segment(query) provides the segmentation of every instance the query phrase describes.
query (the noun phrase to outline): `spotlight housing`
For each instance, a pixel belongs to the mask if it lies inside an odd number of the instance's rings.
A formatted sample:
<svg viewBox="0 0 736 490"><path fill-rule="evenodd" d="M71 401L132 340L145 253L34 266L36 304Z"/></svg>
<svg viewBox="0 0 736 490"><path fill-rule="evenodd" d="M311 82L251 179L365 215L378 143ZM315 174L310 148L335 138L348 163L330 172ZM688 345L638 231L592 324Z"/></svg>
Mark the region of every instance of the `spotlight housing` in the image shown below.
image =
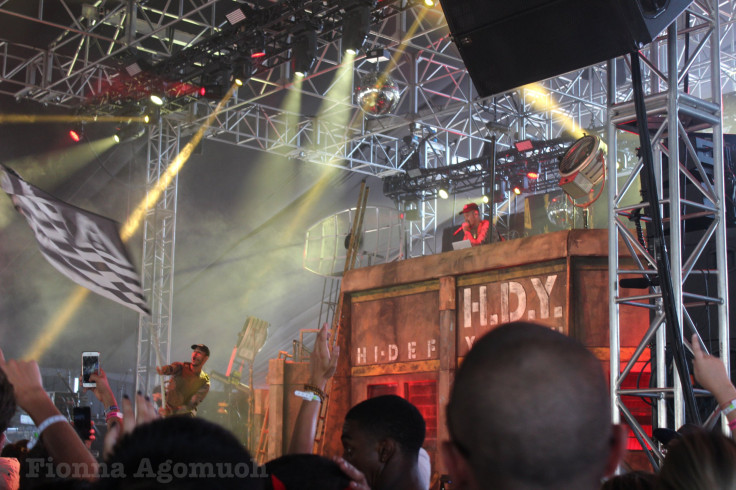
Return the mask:
<svg viewBox="0 0 736 490"><path fill-rule="evenodd" d="M145 126L138 124L129 124L118 129L117 133L112 137L116 143L122 143L126 142L131 141L140 137L145 133Z"/></svg>
<svg viewBox="0 0 736 490"><path fill-rule="evenodd" d="M307 76L314 65L317 46L317 33L313 30L306 30L293 37L291 67L293 73L302 76Z"/></svg>
<svg viewBox="0 0 736 490"><path fill-rule="evenodd" d="M371 4L355 2L352 7L346 8L346 12L343 18L342 41L342 47L344 51L349 51L356 53L361 50L371 27Z"/></svg>
<svg viewBox="0 0 736 490"><path fill-rule="evenodd" d="M159 106L159 107L164 105L165 101L165 97L163 95L154 93L150 95L150 100L154 105Z"/></svg>
<svg viewBox="0 0 736 490"><path fill-rule="evenodd" d="M587 197L592 188L604 177L606 146L599 137L591 135L585 135L571 145L561 160L559 166L560 177L559 186L573 199L577 199Z"/></svg>
<svg viewBox="0 0 736 490"><path fill-rule="evenodd" d="M251 58L260 58L266 56L266 40L265 36L263 32L257 31L250 46L249 54Z"/></svg>

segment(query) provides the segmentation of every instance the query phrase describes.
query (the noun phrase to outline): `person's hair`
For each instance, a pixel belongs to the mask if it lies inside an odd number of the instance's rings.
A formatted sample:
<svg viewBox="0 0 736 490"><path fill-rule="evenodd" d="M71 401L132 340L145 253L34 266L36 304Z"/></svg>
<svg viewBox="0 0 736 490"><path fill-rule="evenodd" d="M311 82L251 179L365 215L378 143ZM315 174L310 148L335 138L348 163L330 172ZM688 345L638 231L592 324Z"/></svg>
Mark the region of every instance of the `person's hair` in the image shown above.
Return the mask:
<svg viewBox="0 0 736 490"><path fill-rule="evenodd" d="M494 482L497 488L574 488L598 485L607 465L613 437L607 383L599 360L580 343L547 327L525 322L514 322L496 328L475 342L456 374L447 410L447 422L452 442L467 461L475 479L479 482Z"/></svg>
<svg viewBox="0 0 736 490"><path fill-rule="evenodd" d="M704 430L690 431L672 440L667 446L667 452L659 473L657 489L666 490L708 490L731 489L736 488L736 443L730 438L717 431L708 432Z"/></svg>
<svg viewBox="0 0 736 490"><path fill-rule="evenodd" d="M261 488L259 480L262 475L258 473L258 468L248 452L232 433L220 426L202 419L183 416L173 416L136 427L134 431L120 439L111 457L105 462L107 475L102 473L97 488L108 489L157 489L166 486L184 490L221 489L251 490ZM120 476L121 469L124 477Z"/></svg>
<svg viewBox="0 0 736 490"><path fill-rule="evenodd" d="M311 454L290 454L270 461L265 464L265 472L269 477L266 481L266 490L272 490L274 486L274 477L284 484L285 490L343 490L349 487L350 478L346 476L335 462L322 456Z"/></svg>
<svg viewBox="0 0 736 490"><path fill-rule="evenodd" d="M356 422L360 429L377 439L389 438L395 440L406 454L417 454L424 441L426 426L423 416L415 406L406 400L396 395L384 395L365 400L351 408L346 415L345 420Z"/></svg>
<svg viewBox="0 0 736 490"><path fill-rule="evenodd" d="M642 471L633 471L617 475L616 475L606 480L601 486L601 490L654 490L656 485L657 477L655 473Z"/></svg>
<svg viewBox="0 0 736 490"><path fill-rule="evenodd" d="M13 386L7 378L4 372L0 369L0 434L4 433L8 427L17 409Z"/></svg>

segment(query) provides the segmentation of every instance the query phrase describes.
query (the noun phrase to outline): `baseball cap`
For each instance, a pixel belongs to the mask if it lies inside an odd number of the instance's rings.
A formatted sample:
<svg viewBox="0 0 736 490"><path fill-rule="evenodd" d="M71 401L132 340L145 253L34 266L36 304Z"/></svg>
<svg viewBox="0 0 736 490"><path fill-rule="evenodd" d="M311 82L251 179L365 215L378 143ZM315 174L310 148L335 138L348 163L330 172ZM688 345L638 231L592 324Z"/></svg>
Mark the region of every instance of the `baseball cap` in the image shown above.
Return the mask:
<svg viewBox="0 0 736 490"><path fill-rule="evenodd" d="M469 212L475 211L479 211L478 205L474 203L467 203L469 204L465 204L461 212L457 213L459 214L463 214Z"/></svg>
<svg viewBox="0 0 736 490"><path fill-rule="evenodd" d="M197 350L197 349L203 352L209 357L210 355L210 351L208 347L206 345L202 344L193 344L191 347L192 350Z"/></svg>

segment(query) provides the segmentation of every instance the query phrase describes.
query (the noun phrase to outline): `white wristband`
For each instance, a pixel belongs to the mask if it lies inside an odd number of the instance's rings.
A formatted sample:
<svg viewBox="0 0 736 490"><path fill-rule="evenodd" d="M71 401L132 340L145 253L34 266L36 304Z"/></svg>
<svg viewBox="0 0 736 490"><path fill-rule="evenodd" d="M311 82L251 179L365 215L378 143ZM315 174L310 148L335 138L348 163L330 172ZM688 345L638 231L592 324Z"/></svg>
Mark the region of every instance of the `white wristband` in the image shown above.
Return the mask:
<svg viewBox="0 0 736 490"><path fill-rule="evenodd" d="M38 427L38 431L39 437L43 432L43 431L53 424L60 422L68 422L67 418L59 414L60 415L55 415L48 418L41 423Z"/></svg>
<svg viewBox="0 0 736 490"><path fill-rule="evenodd" d="M734 399L725 407L721 410L722 416L726 416L735 410L736 410L736 399Z"/></svg>
<svg viewBox="0 0 736 490"><path fill-rule="evenodd" d="M303 391L297 390L293 393L297 396L307 401L322 401L322 399L315 393L307 391Z"/></svg>

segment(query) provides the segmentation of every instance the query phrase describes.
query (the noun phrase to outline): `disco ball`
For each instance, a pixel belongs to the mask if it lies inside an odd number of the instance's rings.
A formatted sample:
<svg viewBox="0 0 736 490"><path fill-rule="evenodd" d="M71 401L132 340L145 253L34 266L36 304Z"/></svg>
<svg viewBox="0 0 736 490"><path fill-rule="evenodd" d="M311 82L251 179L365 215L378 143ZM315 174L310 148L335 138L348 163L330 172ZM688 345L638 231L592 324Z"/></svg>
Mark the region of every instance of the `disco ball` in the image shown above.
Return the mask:
<svg viewBox="0 0 736 490"><path fill-rule="evenodd" d="M557 194L550 197L546 208L548 219L552 224L562 228L570 228L572 217L565 194Z"/></svg>
<svg viewBox="0 0 736 490"><path fill-rule="evenodd" d="M394 110L398 104L400 99L400 92L396 82L389 76L374 72L364 75L355 90L355 97L358 104L365 113L374 116L380 116L388 114Z"/></svg>

